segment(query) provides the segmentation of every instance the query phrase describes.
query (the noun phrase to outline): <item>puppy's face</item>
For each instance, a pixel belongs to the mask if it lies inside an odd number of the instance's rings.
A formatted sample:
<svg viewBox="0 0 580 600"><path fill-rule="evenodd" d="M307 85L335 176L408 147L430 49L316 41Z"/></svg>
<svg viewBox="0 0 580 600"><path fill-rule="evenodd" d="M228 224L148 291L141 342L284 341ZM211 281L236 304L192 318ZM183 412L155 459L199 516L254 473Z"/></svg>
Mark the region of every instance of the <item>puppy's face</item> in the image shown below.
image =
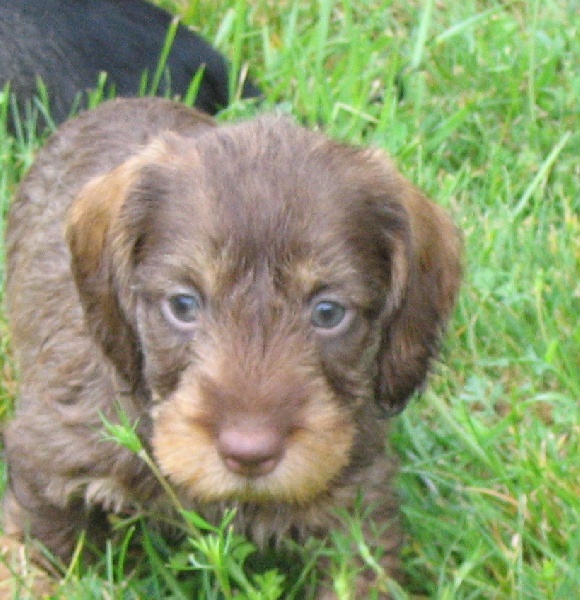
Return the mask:
<svg viewBox="0 0 580 600"><path fill-rule="evenodd" d="M304 503L324 492L352 460L353 447L364 434L360 424L378 416L380 406L397 411L423 379L441 327L451 307L458 281L458 252L455 231L442 213L414 190L382 156L335 143L283 121L269 119L211 131L193 140L167 135L111 173L88 184L71 210L69 231L74 273L90 327L121 372L132 382L143 381L152 396L153 450L163 472L192 499L206 502L227 499Z"/></svg>

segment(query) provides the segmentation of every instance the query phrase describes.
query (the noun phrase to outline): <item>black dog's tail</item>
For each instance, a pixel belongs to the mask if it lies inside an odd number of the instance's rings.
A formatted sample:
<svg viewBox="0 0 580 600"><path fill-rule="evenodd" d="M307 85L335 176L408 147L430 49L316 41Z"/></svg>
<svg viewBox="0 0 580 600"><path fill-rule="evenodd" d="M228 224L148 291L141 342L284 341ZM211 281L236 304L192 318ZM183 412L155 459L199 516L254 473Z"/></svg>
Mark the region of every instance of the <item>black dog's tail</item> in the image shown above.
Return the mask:
<svg viewBox="0 0 580 600"><path fill-rule="evenodd" d="M197 73L203 69L194 105L211 115L229 104L232 87L229 80L230 65L225 57L200 36L181 25L177 25L172 45L165 59L165 70L158 81L154 81L168 36L172 31L172 15L144 0L12 0L0 5L0 89L8 82L21 104L38 93L38 78L43 81L50 103L51 118L57 123L67 118L80 92L85 97L77 107L82 108L86 101L86 92L96 88L101 72L107 73L105 93L112 89L117 96L136 96L142 92L185 97ZM250 81L246 81L241 92L242 98L261 97L261 91ZM147 78L147 86L143 89L144 72Z"/></svg>
<svg viewBox="0 0 580 600"><path fill-rule="evenodd" d="M172 19L171 15L161 9L142 0L58 0L64 5L70 6L81 4L86 6L85 11L68 10L70 19L79 19L79 14L85 13L89 18L85 20L89 35L93 32L98 32L98 39L93 39L91 46L97 46L103 49L118 49L120 42L124 46L117 56L94 54L94 70L108 71L111 82L115 84L119 96L134 96L139 86L141 74L146 70L152 78L156 70ZM204 70L195 105L206 112L213 114L230 103L229 65L225 57L200 36L182 25L178 25L170 52L167 57L166 67L170 75L169 81L162 78L157 94L162 95L169 93L185 96L192 80L200 68ZM245 81L241 94L243 98L260 97L262 92L250 81ZM113 72L110 67L111 63L116 68Z"/></svg>

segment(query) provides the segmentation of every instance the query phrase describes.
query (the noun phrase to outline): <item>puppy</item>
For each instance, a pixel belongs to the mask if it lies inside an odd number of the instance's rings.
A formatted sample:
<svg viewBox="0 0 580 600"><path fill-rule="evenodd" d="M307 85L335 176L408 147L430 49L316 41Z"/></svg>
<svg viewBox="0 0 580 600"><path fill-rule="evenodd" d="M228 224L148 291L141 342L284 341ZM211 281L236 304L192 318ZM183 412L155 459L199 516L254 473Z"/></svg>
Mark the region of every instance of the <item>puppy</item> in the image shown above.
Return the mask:
<svg viewBox="0 0 580 600"><path fill-rule="evenodd" d="M84 93L96 87L100 72L107 72L107 90L114 90L118 96L136 96L139 92L144 71L148 76L150 86L158 65L171 21L168 13L143 0L12 0L0 4L0 87L9 82L21 108L38 93L38 78L44 82L50 99L51 117L58 123L66 119L78 100L85 105ZM227 61L200 36L182 26L178 26L171 50L168 55L166 75L155 92L161 96L169 94L184 96L197 72L204 69L196 101L196 107L211 114L228 105L230 93ZM242 90L242 97L258 97L262 92L248 80Z"/></svg>
<svg viewBox="0 0 580 600"><path fill-rule="evenodd" d="M236 508L235 526L262 546L290 538L323 537L340 524L338 510L353 510L362 492L370 516L365 525L387 571L396 577L400 535L390 483L396 464L385 452L387 417L399 412L423 383L455 299L460 279L460 241L450 218L399 174L383 152L344 145L280 118L270 117L217 128L211 118L166 99L113 100L63 125L39 154L10 209L7 230L7 303L13 343L22 378L16 414L5 434L10 477L5 503L5 530L15 537L34 537L65 560L82 529L95 539L106 535L104 513L165 506L164 492L140 457L104 438L102 417L115 422L120 407L131 421L184 506L217 523L227 508ZM365 598L373 577L362 576L356 597Z"/></svg>

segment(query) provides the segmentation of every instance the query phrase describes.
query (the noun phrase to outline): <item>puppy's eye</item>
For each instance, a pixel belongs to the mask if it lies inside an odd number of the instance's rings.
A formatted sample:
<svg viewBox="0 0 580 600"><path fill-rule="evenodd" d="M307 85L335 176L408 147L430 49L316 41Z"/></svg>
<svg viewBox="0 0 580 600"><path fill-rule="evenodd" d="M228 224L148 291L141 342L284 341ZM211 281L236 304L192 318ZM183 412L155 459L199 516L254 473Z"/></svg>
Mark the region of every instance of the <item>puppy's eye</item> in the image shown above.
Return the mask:
<svg viewBox="0 0 580 600"><path fill-rule="evenodd" d="M170 296L165 300L164 307L166 314L171 320L181 326L188 326L196 321L201 304L198 295L181 293Z"/></svg>
<svg viewBox="0 0 580 600"><path fill-rule="evenodd" d="M327 330L331 330L337 328L344 322L347 315L347 309L339 303L331 300L323 300L316 303L312 309L311 318L311 323L317 328Z"/></svg>

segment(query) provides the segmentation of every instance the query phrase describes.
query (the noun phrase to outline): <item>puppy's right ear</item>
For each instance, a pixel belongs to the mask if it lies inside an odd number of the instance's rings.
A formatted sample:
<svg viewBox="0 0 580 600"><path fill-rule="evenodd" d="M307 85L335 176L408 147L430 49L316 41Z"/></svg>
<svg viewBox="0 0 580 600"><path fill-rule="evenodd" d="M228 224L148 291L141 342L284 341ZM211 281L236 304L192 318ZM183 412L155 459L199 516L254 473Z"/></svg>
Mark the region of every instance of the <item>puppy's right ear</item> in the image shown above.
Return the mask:
<svg viewBox="0 0 580 600"><path fill-rule="evenodd" d="M164 142L160 140L151 144L141 153L129 159L113 170L91 180L82 188L69 209L66 236L71 254L71 268L85 314L87 326L104 351L127 381L136 383L140 374L141 359L139 345L134 326L134 301L132 289L132 279L136 247L139 241L143 218L139 218L139 211L131 211L131 219L122 218L131 197L136 195L140 174L145 166L156 162L166 151Z"/></svg>

